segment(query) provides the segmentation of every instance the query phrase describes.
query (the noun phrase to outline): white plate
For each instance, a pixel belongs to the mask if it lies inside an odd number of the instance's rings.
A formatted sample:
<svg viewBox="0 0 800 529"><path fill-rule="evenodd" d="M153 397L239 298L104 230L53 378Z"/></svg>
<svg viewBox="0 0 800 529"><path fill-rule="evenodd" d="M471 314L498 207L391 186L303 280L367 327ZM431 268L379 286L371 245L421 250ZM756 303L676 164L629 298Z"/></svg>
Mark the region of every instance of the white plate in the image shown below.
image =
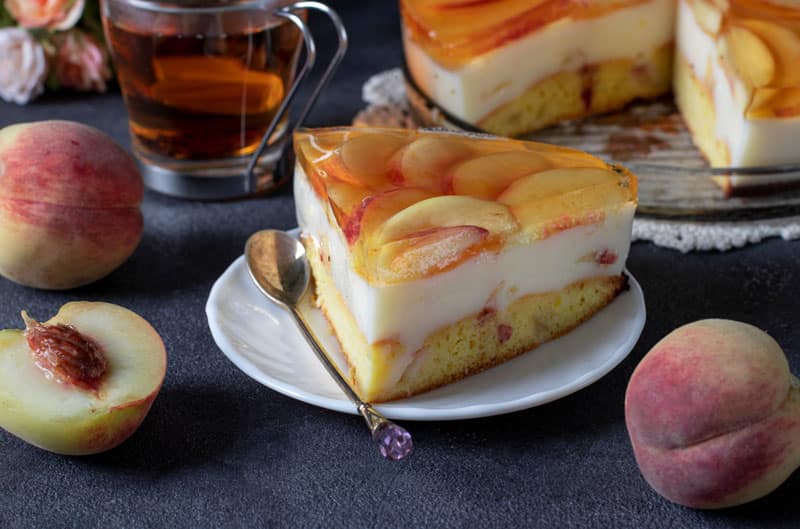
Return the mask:
<svg viewBox="0 0 800 529"><path fill-rule="evenodd" d="M645 307L641 287L630 275L630 288L590 320L566 335L505 363L447 386L414 397L375 406L386 416L395 419L420 420L450 420L482 417L511 412L543 404L570 394L598 380L626 357L636 343L645 323ZM318 406L346 413L356 413L354 408L324 369L305 342L288 314L261 294L250 280L244 257L238 257L213 285L206 307L209 326L217 345L235 365L255 380L285 395ZM309 306L304 308L314 330L328 351L340 365L344 364L343 356L320 311Z"/></svg>

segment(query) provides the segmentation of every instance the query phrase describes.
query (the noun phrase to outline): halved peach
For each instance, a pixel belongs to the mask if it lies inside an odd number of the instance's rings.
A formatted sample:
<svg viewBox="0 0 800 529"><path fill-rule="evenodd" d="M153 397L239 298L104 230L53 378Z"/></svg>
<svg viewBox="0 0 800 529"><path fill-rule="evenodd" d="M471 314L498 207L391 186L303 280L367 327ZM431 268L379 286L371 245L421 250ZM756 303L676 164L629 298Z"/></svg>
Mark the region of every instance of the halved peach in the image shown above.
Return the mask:
<svg viewBox="0 0 800 529"><path fill-rule="evenodd" d="M73 455L91 454L110 449L124 441L138 428L159 392L166 369L166 352L160 336L144 319L131 311L108 303L74 302L64 305L54 317L42 325L35 322L26 330L0 330L0 427L36 446L57 453ZM92 374L92 383L87 385L82 375L88 372L83 366L86 357L81 355L82 345L91 345L93 358L103 357L100 369ZM37 333L67 332L67 348L63 350L59 343L63 336L46 334L32 341L30 334L34 328Z"/></svg>
<svg viewBox="0 0 800 529"><path fill-rule="evenodd" d="M377 238L377 242L381 244L406 237L411 234L433 228L470 225L486 229L492 234L508 234L517 230L519 226L510 211L505 205L472 197L456 195L442 195L419 201L401 210L386 220Z"/></svg>

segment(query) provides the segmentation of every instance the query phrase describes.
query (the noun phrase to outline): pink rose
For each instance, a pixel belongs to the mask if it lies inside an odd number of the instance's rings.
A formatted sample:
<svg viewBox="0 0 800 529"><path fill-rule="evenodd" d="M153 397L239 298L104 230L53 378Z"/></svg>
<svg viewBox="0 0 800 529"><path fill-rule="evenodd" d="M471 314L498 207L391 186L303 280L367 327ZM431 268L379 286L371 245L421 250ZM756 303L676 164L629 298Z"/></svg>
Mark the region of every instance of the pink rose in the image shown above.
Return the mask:
<svg viewBox="0 0 800 529"><path fill-rule="evenodd" d="M76 29L59 34L54 37L55 50L54 65L56 77L61 86L67 87L83 91L88 91L92 90L102 92L106 91L106 81L112 78L108 54L104 48L91 36Z"/></svg>
<svg viewBox="0 0 800 529"><path fill-rule="evenodd" d="M1 28L0 33L0 99L21 104L25 104L42 93L47 73L47 62L44 49L24 28Z"/></svg>
<svg viewBox="0 0 800 529"><path fill-rule="evenodd" d="M5 0L4 4L6 9L21 26L31 29L36 28L46 28L52 30L65 30L73 27L82 15L84 7L84 0Z"/></svg>

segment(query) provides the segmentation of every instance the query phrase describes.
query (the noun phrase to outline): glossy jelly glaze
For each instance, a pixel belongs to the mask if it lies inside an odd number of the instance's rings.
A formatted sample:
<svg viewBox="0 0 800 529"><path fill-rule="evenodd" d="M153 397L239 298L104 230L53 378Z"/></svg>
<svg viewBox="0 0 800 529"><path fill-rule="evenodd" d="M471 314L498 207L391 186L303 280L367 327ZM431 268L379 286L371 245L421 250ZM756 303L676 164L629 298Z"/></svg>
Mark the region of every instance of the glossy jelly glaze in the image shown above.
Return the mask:
<svg viewBox="0 0 800 529"><path fill-rule="evenodd" d="M492 112L518 97L535 84L557 73L591 68L608 61L624 59L643 61L657 50L673 43L675 0L665 0L577 2L571 1L518 2L501 0L476 3L461 2L459 8L444 0L437 2L406 0L403 5L405 58L411 75L423 92L452 114L469 123L477 123Z"/></svg>

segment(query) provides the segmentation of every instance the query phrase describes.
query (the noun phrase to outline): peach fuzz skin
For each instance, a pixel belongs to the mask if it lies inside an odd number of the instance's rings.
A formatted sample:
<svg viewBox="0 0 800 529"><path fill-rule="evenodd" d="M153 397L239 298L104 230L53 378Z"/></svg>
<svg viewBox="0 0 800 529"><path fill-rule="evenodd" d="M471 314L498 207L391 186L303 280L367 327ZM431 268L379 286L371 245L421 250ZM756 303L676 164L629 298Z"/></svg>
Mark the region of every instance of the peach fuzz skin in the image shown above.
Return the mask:
<svg viewBox="0 0 800 529"><path fill-rule="evenodd" d="M141 176L133 159L107 136L96 129L73 122L51 121L13 125L0 130L0 274L23 285L47 289L67 289L90 283L110 273L130 256L140 241L144 222L139 208L144 190Z"/></svg>
<svg viewBox="0 0 800 529"><path fill-rule="evenodd" d="M636 368L629 382L625 400L626 422L636 460L645 479L657 492L673 502L695 508L721 508L742 504L768 494L785 481L800 464L800 384L791 373L783 349L769 336L754 326L729 320L702 320L678 328L655 345Z"/></svg>

